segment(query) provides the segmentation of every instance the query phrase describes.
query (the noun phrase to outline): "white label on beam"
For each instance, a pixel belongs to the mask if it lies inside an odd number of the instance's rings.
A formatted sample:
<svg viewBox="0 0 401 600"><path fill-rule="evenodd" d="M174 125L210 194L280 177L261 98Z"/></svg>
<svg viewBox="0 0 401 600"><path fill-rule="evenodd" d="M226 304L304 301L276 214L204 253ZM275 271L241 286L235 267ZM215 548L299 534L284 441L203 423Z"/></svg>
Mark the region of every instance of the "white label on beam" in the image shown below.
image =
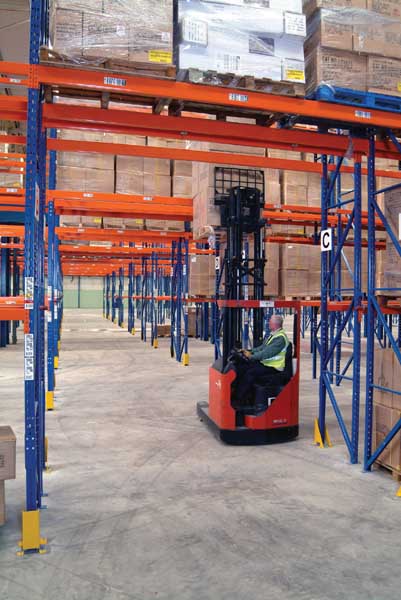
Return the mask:
<svg viewBox="0 0 401 600"><path fill-rule="evenodd" d="M333 244L333 230L331 229L325 229L327 230L322 230L321 235L321 252L328 252L332 250Z"/></svg>
<svg viewBox="0 0 401 600"><path fill-rule="evenodd" d="M398 235L400 241L401 239L401 213L399 213L399 237Z"/></svg>
<svg viewBox="0 0 401 600"><path fill-rule="evenodd" d="M24 291L25 295L25 309L28 310L33 310L34 290L34 277L25 277L25 287Z"/></svg>
<svg viewBox="0 0 401 600"><path fill-rule="evenodd" d="M275 304L274 301L260 301L260 307L263 308L274 308Z"/></svg>
<svg viewBox="0 0 401 600"><path fill-rule="evenodd" d="M24 356L25 360L24 363L24 377L26 381L30 381L34 380L34 334L26 334L24 338Z"/></svg>

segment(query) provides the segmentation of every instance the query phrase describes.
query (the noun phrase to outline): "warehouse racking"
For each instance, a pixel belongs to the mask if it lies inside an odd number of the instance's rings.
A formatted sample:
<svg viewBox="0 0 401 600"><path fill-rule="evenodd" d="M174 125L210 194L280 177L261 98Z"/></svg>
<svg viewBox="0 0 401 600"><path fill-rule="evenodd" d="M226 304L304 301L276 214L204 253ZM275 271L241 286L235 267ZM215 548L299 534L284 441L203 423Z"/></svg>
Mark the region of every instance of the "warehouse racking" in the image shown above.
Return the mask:
<svg viewBox="0 0 401 600"><path fill-rule="evenodd" d="M27 122L27 135L23 136L1 136L4 143L26 144L26 190L0 190L3 219L10 219L9 213L25 216L24 234L9 235L5 226L0 238L24 239L24 297L8 295L7 284L1 286L0 321L24 321L25 343L25 431L26 509L23 513L21 550L42 550L45 539L41 538L39 512L44 494L43 473L46 463L45 408L52 409L54 393L54 370L57 366L62 318L62 274L106 276L105 316L116 317L116 297L119 301L119 323L123 324L123 277L129 273L129 330L135 329L132 296L138 263L131 256L148 254L155 276L159 252L123 246L106 249L63 247L61 235L71 234L69 240L84 241L83 233L76 231L62 232L58 226L59 214L82 214L172 219L188 222L192 217L191 201L177 198L154 197L150 202L142 197L55 190L55 163L57 151L106 153L193 161L319 173L322 177L322 210L266 206L265 217L271 222L298 222L324 230L333 229L331 252L322 252L320 320L317 324L317 304L309 303L313 345L320 355L320 397L316 436L322 446L326 441L326 405L329 398L337 417L352 463L358 462L362 317L366 315L367 367L364 467L367 471L401 428L401 419L373 453L372 449L373 395L375 388L373 375L376 324L383 332L400 363L399 337L394 337L386 315L400 315L400 304L381 306L376 292L396 291L375 288L375 256L382 243L377 237L378 228L385 231L401 256L401 246L377 202L376 175L401 180L401 173L375 169L375 157L399 159L401 147L393 131L400 131L401 115L395 111L287 97L248 91L238 94L231 89L125 74L121 76L95 69L63 68L38 64L40 45L46 42L46 3L36 0L31 1L30 65L1 62L0 85L26 87L28 96L1 96L0 105L2 119ZM313 153L320 157L319 161L284 160L237 154L56 139L55 129L98 129L114 132L272 148ZM187 336L181 339L181 318L186 323L188 239L184 236L171 240L173 275L171 286L172 353L187 363ZM340 370L342 334L351 328L353 341L352 376L352 420L350 433L337 403L334 383L345 381L350 363ZM136 105L135 120L128 111L70 105L68 110L44 100L64 92L77 101L88 92L120 96ZM149 107L168 103L167 98L179 102L183 110L213 114L258 117L256 125L212 121L180 114L164 115L148 113ZM352 300L345 300L337 267L347 243L354 247ZM361 286L361 263L362 231L367 229L368 286L366 295ZM354 173L355 188L352 200L341 201L341 173ZM368 212L361 213L361 174L368 175ZM129 241L110 232L106 241L136 243L142 237L137 231ZM45 292L45 253L49 277L47 298ZM153 280L151 317L154 323L155 284ZM217 307L212 304L214 331L216 337ZM46 153L50 153L48 184L46 174ZM45 308L48 313L48 333L45 341ZM45 214L47 219L47 250L44 243ZM47 346L47 395L45 391L45 364ZM2 247L2 261L8 262L6 246ZM288 236L277 236L276 243L286 243ZM262 125L277 123L285 117L282 127ZM351 153L354 165L344 164ZM116 294L117 273L121 289ZM1 270L9 278L8 267ZM158 333L152 328L152 341ZM139 313L145 313L143 301ZM298 122L310 126L300 128Z"/></svg>

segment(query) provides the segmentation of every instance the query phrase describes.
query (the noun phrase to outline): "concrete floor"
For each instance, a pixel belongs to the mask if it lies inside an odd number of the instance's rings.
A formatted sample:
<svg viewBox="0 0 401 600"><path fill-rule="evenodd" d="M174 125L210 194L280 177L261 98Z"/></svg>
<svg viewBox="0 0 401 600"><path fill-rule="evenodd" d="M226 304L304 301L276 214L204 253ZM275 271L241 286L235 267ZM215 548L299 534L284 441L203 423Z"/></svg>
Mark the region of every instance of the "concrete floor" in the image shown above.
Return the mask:
<svg viewBox="0 0 401 600"><path fill-rule="evenodd" d="M185 368L169 358L168 341L163 339L156 351L91 311L67 311L65 320L60 367L57 378L56 411L47 417L52 473L45 476L48 509L42 512L42 534L49 538L49 554L15 557L24 498L23 441L23 345L0 350L1 423L12 425L18 436L18 480L7 482L8 523L0 529L0 600L150 600L246 600L393 600L399 594L401 549L397 523L401 518L401 500L394 497L398 486L384 473L363 474L360 465L350 467L333 414L329 411L329 424L335 444L332 449L320 450L311 443L317 403L317 385L310 378L310 357L305 353L302 371L301 433L298 441L281 446L236 448L220 445L196 417L195 402L207 398L210 345L193 340L190 345L191 365ZM350 403L349 393L343 394L342 404Z"/></svg>

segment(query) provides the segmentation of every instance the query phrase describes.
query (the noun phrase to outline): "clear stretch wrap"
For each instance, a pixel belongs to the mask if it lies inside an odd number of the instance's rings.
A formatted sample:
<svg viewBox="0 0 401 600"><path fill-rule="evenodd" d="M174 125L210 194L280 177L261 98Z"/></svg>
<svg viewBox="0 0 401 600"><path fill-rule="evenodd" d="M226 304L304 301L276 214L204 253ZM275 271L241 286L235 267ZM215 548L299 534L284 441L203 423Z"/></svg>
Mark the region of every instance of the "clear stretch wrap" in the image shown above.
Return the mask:
<svg viewBox="0 0 401 600"><path fill-rule="evenodd" d="M306 34L306 21L302 11L302 3L298 0L290 0L263 2L230 1L222 2L203 0L178 0L178 30L177 61L180 69L197 69L201 72L213 71L223 74L228 73L241 76L251 76L270 79L274 81L291 81L304 84L304 54L303 45Z"/></svg>
<svg viewBox="0 0 401 600"><path fill-rule="evenodd" d="M362 91L368 91L390 95L401 96L401 2L391 0L307 0L304 4L304 10L308 16L307 25L307 37L305 45L305 54L307 93L313 92L319 85L323 84Z"/></svg>
<svg viewBox="0 0 401 600"><path fill-rule="evenodd" d="M50 20L50 46L53 51L68 59L79 64L100 64L106 60L118 60L145 63L152 65L171 65L173 60L173 0L53 0L51 5Z"/></svg>

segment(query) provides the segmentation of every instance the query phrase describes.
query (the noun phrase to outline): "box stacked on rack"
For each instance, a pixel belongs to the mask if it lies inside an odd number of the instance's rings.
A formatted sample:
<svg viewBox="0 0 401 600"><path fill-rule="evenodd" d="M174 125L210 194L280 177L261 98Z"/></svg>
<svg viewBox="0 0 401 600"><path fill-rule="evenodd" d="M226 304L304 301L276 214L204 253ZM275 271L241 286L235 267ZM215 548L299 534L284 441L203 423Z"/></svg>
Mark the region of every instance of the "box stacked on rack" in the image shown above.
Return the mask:
<svg viewBox="0 0 401 600"><path fill-rule="evenodd" d="M210 297L215 294L216 282L215 256L210 254L191 255L189 269L189 295L193 297Z"/></svg>
<svg viewBox="0 0 401 600"><path fill-rule="evenodd" d="M108 60L137 62L152 65L172 65L173 49L173 0L104 0L100 2L93 0L53 0L51 5L50 22L50 38L52 50L74 62L94 64Z"/></svg>
<svg viewBox="0 0 401 600"><path fill-rule="evenodd" d="M4 524L6 519L5 496L5 480L16 479L16 439L11 427L5 426L0 426L0 526Z"/></svg>
<svg viewBox="0 0 401 600"><path fill-rule="evenodd" d="M307 93L313 93L319 85L323 83L333 86L397 96L401 96L401 12L398 0L391 0L384 2L377 0L304 0L304 10L307 17L307 39L305 45L305 53L307 88Z"/></svg>
<svg viewBox="0 0 401 600"><path fill-rule="evenodd" d="M374 390L374 416L373 447L377 448L388 434L401 417L401 396L391 391L377 390ZM392 348L376 348L375 353L374 384L381 387L400 392L401 370L401 366ZM401 472L401 435L398 433L379 458L378 462L397 472Z"/></svg>
<svg viewBox="0 0 401 600"><path fill-rule="evenodd" d="M264 1L230 0L178 0L178 11L179 44L177 50L179 69L195 69L201 72L216 71L216 84L220 84L218 74L228 73L240 76L250 76L278 81L304 83L304 62L303 43L306 32L305 19L302 13L302 0L271 0L268 4Z"/></svg>
<svg viewBox="0 0 401 600"><path fill-rule="evenodd" d="M18 172L12 173L2 172L0 169L0 188L17 188L24 187L24 179L23 164L21 169L21 174L18 174ZM14 152L19 153L25 153L25 147L13 146L8 145L10 144L0 144L0 153ZM7 131L0 131L0 135L7 135ZM13 159L13 163L15 160L23 162L23 159ZM14 167L14 170L17 171L17 167Z"/></svg>
<svg viewBox="0 0 401 600"><path fill-rule="evenodd" d="M401 297L401 258L396 247L390 237L387 233L386 238L386 247L385 254L383 258L384 263L383 266L382 282L385 289L379 292L382 296ZM400 225L401 203L401 189L396 189L385 193L384 197L385 217L398 241L400 238Z"/></svg>

